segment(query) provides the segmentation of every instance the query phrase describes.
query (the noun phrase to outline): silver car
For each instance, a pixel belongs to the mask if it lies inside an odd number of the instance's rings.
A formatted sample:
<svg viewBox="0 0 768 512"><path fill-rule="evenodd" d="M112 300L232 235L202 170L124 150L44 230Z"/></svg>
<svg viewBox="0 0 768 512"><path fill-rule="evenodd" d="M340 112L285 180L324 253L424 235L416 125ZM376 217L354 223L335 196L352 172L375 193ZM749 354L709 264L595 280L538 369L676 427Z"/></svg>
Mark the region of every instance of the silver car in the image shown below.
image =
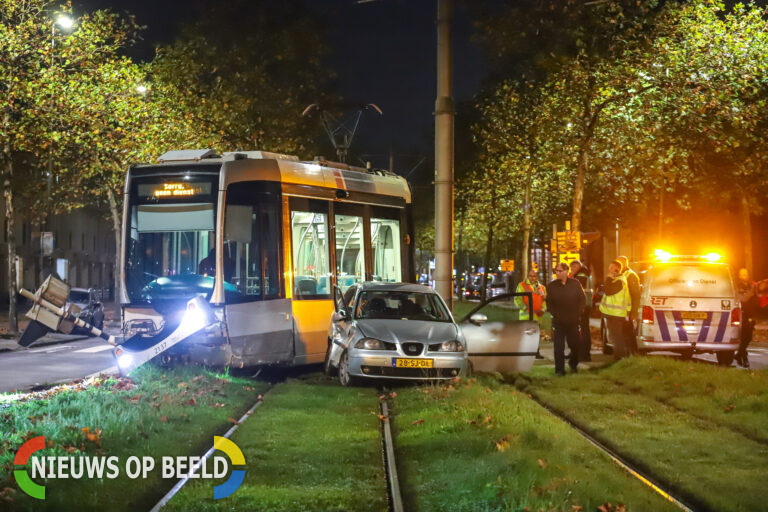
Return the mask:
<svg viewBox="0 0 768 512"><path fill-rule="evenodd" d="M362 378L411 379L449 379L465 375L468 364L467 346L463 335L441 297L430 288L417 284L367 282L354 284L342 294L336 289L336 310L333 314L329 334L329 343L325 361L325 371L330 375L337 374L342 386L354 385Z"/></svg>

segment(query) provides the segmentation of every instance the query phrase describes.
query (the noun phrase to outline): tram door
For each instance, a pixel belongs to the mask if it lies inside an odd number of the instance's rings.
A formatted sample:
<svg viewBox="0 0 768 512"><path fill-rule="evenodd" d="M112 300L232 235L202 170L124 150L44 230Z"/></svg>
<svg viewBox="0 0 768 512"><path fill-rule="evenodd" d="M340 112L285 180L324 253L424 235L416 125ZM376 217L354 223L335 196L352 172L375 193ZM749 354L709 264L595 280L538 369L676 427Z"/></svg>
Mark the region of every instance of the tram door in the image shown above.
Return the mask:
<svg viewBox="0 0 768 512"><path fill-rule="evenodd" d="M281 263L282 237L281 232L282 208L278 184L261 182L242 182L228 185L224 223L223 264L227 325L233 354L242 358L244 365L290 361L293 356L293 324L291 300L286 297L281 277Z"/></svg>

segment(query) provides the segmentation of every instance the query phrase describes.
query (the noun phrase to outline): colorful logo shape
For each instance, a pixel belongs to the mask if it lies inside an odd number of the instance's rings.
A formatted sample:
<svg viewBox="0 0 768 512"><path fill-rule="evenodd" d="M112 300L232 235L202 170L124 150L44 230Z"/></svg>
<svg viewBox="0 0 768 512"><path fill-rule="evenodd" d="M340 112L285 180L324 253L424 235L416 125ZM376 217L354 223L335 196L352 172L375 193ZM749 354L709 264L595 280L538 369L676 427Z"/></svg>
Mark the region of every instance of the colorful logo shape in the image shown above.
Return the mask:
<svg viewBox="0 0 768 512"><path fill-rule="evenodd" d="M244 481L245 473L245 469L233 469L229 478L222 484L214 487L214 499L219 499L227 497L234 493ZM223 451L230 459L232 464L236 466L244 466L245 462L244 455L237 445L229 439L215 435L213 448Z"/></svg>
<svg viewBox="0 0 768 512"><path fill-rule="evenodd" d="M27 470L23 469L14 470L14 477L20 489L33 498L45 500L45 487L37 484L32 481ZM14 459L14 465L26 465L31 455L35 452L45 448L45 436L38 436L27 441L20 447Z"/></svg>

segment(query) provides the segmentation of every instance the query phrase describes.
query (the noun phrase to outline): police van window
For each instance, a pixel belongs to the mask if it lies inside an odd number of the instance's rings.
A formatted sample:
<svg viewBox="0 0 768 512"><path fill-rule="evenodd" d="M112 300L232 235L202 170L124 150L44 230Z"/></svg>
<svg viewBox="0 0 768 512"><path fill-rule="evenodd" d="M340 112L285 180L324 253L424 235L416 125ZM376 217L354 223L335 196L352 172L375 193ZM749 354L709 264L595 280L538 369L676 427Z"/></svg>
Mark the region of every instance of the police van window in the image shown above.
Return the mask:
<svg viewBox="0 0 768 512"><path fill-rule="evenodd" d="M365 277L365 256L363 232L363 217L344 215L335 215L336 270L338 286L343 292L357 282L363 281Z"/></svg>
<svg viewBox="0 0 768 512"><path fill-rule="evenodd" d="M281 297L280 274L280 231L281 207L279 189L272 183L256 182L232 183L227 189L225 214L223 275L225 282L225 294L228 303L244 302L277 298ZM211 250L209 265L215 271L215 251Z"/></svg>
<svg viewBox="0 0 768 512"><path fill-rule="evenodd" d="M649 279L648 283L650 294L654 296L679 297L732 297L734 293L731 278L727 267L723 265L666 265L652 268L649 272Z"/></svg>
<svg viewBox="0 0 768 512"><path fill-rule="evenodd" d="M401 255L401 243L400 224L398 220L393 219L371 218L372 267L374 281L393 282L402 282Z"/></svg>
<svg viewBox="0 0 768 512"><path fill-rule="evenodd" d="M291 208L291 232L294 290L294 299L331 299L332 276L330 262L327 205L323 204L324 212L318 211L317 201L296 201L292 197Z"/></svg>

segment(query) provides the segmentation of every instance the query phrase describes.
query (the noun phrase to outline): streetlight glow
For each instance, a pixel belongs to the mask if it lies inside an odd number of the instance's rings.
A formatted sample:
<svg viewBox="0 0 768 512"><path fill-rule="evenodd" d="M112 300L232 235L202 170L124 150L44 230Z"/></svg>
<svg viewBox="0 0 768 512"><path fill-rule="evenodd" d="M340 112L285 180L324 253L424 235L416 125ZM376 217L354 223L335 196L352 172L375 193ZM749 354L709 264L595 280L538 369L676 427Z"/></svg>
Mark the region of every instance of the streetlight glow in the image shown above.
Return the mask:
<svg viewBox="0 0 768 512"><path fill-rule="evenodd" d="M75 20L71 17L67 15L62 14L57 17L55 22L60 28L64 30L68 30L72 28L75 24Z"/></svg>

